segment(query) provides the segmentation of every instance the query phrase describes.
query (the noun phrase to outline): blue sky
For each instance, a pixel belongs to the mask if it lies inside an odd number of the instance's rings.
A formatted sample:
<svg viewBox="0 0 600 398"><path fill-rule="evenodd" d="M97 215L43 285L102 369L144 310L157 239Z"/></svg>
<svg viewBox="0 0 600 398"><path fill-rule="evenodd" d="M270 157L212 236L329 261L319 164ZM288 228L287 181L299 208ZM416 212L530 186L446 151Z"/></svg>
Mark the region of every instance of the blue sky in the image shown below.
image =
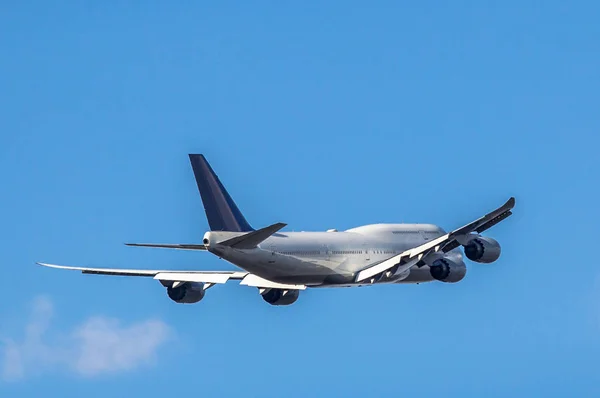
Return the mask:
<svg viewBox="0 0 600 398"><path fill-rule="evenodd" d="M36 397L47 392L63 397L105 397L185 395L222 396L277 394L292 396L572 396L591 397L600 395L600 272L595 254L598 223L600 48L599 4L589 1L420 2L412 6L397 2L222 2L215 4L37 2L3 4L0 16L0 122L1 240L0 337L0 396ZM171 302L158 282L145 279L90 276L39 268L34 261L90 266L187 269L234 269L231 265L206 254L124 247L127 241L198 242L208 227L186 154L204 152L251 224L258 227L281 221L291 230L344 229L375 222L432 222L452 230L516 196L515 215L489 231L503 246L502 258L493 265L470 264L467 276L461 283L308 291L291 307L270 307L253 289L232 284L212 288L201 303L184 307Z"/></svg>

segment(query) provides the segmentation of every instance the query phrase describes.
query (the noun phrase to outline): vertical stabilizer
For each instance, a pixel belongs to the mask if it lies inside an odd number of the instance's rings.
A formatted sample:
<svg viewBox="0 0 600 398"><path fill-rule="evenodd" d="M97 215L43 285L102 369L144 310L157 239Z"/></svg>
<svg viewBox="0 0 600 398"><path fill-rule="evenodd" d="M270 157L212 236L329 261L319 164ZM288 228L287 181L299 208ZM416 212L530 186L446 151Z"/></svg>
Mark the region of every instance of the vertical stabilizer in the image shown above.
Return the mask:
<svg viewBox="0 0 600 398"><path fill-rule="evenodd" d="M222 184L205 158L202 154L190 154L189 157L204 207L211 231L223 231L244 232L255 231L246 220L229 194Z"/></svg>

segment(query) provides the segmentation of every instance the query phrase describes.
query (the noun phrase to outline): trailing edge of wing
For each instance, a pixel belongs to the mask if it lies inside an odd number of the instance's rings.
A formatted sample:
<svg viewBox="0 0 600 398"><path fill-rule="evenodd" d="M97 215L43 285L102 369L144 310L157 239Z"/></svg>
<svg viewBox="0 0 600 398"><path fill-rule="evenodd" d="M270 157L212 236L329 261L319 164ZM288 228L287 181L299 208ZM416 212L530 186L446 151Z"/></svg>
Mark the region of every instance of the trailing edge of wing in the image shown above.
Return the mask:
<svg viewBox="0 0 600 398"><path fill-rule="evenodd" d="M59 269L72 270L80 271L86 274L114 275L121 276L141 276L152 277L161 272L167 272L169 271L147 270L119 269L97 268L78 267L58 265L45 263L37 262L37 264L42 266Z"/></svg>
<svg viewBox="0 0 600 398"><path fill-rule="evenodd" d="M150 270L128 269L104 268L96 268L69 266L59 265L37 262L38 265L52 268L70 270L80 271L85 274L109 275L116 276L138 276L153 277L156 279L162 279L163 277L167 280L190 281L202 282L197 279L191 279L191 276L198 275L225 275L235 279L241 279L248 274L247 272L229 271L210 271L162 270ZM155 278L160 275L162 278ZM180 279L173 279L176 277Z"/></svg>
<svg viewBox="0 0 600 398"><path fill-rule="evenodd" d="M141 243L125 243L125 245L130 246L141 247L164 248L170 249L189 250L196 250L207 251L206 247L204 245L196 244L163 244Z"/></svg>
<svg viewBox="0 0 600 398"><path fill-rule="evenodd" d="M299 285L283 284L270 281L253 274L247 274L240 283L242 285L252 286L262 288L282 289L289 290L305 290L307 285Z"/></svg>
<svg viewBox="0 0 600 398"><path fill-rule="evenodd" d="M162 282L166 281L171 282L195 282L215 284L225 284L229 279L240 280L246 276L248 272L225 272L203 273L169 272L159 272L153 278Z"/></svg>

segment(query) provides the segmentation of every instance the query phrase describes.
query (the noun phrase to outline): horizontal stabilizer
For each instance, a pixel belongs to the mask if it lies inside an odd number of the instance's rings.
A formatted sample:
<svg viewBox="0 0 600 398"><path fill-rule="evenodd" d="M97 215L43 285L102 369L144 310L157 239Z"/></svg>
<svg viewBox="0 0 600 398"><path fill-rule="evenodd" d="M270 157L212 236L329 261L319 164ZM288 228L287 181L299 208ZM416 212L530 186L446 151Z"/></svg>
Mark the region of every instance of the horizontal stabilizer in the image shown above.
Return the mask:
<svg viewBox="0 0 600 398"><path fill-rule="evenodd" d="M250 249L254 248L259 244L281 229L288 224L282 223L277 223L258 230L256 230L218 243L221 245L227 246L238 249Z"/></svg>
<svg viewBox="0 0 600 398"><path fill-rule="evenodd" d="M204 245L196 244L161 244L139 243L125 243L125 245L130 246L141 247L164 248L170 249L189 250L207 250Z"/></svg>

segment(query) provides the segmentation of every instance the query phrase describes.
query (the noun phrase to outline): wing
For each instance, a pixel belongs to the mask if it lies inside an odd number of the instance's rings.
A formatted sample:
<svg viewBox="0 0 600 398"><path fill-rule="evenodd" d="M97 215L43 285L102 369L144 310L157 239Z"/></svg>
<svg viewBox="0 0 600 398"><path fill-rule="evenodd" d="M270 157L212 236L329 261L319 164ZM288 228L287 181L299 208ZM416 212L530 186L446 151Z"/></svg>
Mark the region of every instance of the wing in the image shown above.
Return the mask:
<svg viewBox="0 0 600 398"><path fill-rule="evenodd" d="M480 233L490 228L496 224L510 216L515 203L515 198L511 197L505 204L495 210L464 226L431 241L411 249L407 250L400 254L383 261L361 271L357 275L356 282L363 281L377 276L392 269L396 272L402 272L409 269L415 265L420 266L424 265L423 258L430 254L441 251L445 253L459 246L461 239L470 233L475 232Z"/></svg>
<svg viewBox="0 0 600 398"><path fill-rule="evenodd" d="M208 284L210 286L217 284L223 284L231 280L241 280L240 284L265 289L272 288L292 290L302 290L306 289L306 285L294 285L282 284L270 281L244 271L196 271L150 270L124 269L78 267L50 264L37 262L39 265L52 268L80 271L84 274L109 275L116 276L129 276L150 277L161 282L165 286L176 286L185 282L195 282Z"/></svg>

